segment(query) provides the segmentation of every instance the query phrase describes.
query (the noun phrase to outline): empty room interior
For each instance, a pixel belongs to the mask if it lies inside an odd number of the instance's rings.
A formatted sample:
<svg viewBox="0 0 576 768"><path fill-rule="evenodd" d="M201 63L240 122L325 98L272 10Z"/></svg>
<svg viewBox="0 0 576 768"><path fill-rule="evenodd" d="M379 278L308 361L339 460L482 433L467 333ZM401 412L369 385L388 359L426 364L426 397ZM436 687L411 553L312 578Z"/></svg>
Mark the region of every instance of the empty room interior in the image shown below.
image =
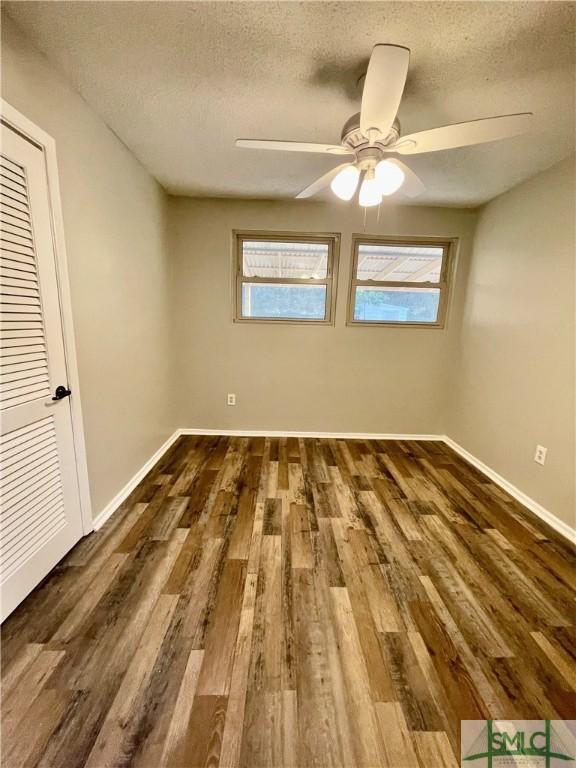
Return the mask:
<svg viewBox="0 0 576 768"><path fill-rule="evenodd" d="M576 765L576 489L575 485L576 5L570 2L218 2L17 0L2 2L0 455L1 765L5 768L420 768Z"/></svg>

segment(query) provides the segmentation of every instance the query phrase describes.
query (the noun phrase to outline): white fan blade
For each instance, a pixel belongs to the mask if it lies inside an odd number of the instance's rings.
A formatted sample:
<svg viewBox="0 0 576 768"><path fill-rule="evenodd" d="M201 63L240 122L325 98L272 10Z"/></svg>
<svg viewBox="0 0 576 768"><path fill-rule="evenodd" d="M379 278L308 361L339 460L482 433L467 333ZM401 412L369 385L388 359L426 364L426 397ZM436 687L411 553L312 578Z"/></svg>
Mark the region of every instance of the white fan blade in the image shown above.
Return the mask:
<svg viewBox="0 0 576 768"><path fill-rule="evenodd" d="M370 60L365 80L362 98L360 117L360 129L362 134L370 140L384 138L388 135L398 111L408 72L410 52L407 48L393 45L379 44L374 47Z"/></svg>
<svg viewBox="0 0 576 768"><path fill-rule="evenodd" d="M339 165L322 176L315 181L295 196L298 199L308 198L330 185L331 182L340 171L351 164L349 163L344 163Z"/></svg>
<svg viewBox="0 0 576 768"><path fill-rule="evenodd" d="M425 185L417 175L406 165L401 161L395 158L387 158L387 162L393 164L401 169L405 176L405 180L400 188L399 192L410 197L415 197L421 194L425 191Z"/></svg>
<svg viewBox="0 0 576 768"><path fill-rule="evenodd" d="M503 139L517 135L528 130L531 123L532 113L519 113L521 114L508 115L482 119L449 125L401 137L396 146L390 147L391 151L401 154L413 154L437 151L478 144Z"/></svg>
<svg viewBox="0 0 576 768"><path fill-rule="evenodd" d="M237 147L253 149L260 149L280 151L289 151L341 155L350 155L355 153L352 150L340 145L334 145L315 143L289 141L269 140L243 139L237 139L235 143Z"/></svg>

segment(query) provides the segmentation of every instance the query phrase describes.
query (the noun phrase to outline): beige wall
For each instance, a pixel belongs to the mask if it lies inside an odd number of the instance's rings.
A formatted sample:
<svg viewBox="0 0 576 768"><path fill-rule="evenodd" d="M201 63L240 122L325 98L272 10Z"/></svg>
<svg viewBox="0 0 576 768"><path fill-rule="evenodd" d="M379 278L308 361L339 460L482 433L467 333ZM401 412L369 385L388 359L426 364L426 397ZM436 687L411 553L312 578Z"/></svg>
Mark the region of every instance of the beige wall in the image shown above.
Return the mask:
<svg viewBox="0 0 576 768"><path fill-rule="evenodd" d="M447 431L452 438L562 520L575 526L574 474L575 463L574 294L575 266L575 170L573 160L567 160L489 203L480 213L466 294L462 329L455 355L454 375L450 389ZM532 461L537 443L549 448L545 467Z"/></svg>
<svg viewBox="0 0 576 768"><path fill-rule="evenodd" d="M166 439L173 429L168 392L168 261L165 246L165 194L117 138L18 31L11 20L3 15L2 42L2 97L56 139L85 428L93 514L98 513Z"/></svg>
<svg viewBox="0 0 576 768"><path fill-rule="evenodd" d="M446 330L398 328L345 327L352 232L363 232L363 214L356 206L295 201L278 202L171 198L169 207L171 246L174 263L174 341L178 363L178 422L182 427L348 432L411 433L439 433L444 431L444 389L447 381L448 357L455 328L450 311ZM237 229L342 232L337 303L336 327L295 325L239 324L232 322L231 231ZM457 276L464 275L463 265L468 256L475 219L474 212L437 208L384 206L377 226L375 210L368 212L367 233L460 237L461 243ZM237 393L237 406L226 406L226 393Z"/></svg>

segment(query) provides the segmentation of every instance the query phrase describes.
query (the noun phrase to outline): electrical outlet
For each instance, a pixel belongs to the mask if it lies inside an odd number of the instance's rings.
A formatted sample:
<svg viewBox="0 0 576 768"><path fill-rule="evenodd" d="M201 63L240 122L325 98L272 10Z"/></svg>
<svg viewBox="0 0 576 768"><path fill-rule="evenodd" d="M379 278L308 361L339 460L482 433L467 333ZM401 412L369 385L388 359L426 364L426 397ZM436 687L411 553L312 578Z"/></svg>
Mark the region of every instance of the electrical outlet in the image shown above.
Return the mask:
<svg viewBox="0 0 576 768"><path fill-rule="evenodd" d="M230 406L235 406L236 404L236 395L233 393L228 393L227 398L227 405Z"/></svg>
<svg viewBox="0 0 576 768"><path fill-rule="evenodd" d="M543 447L544 446L537 445L534 457L534 461L542 465L545 464L547 452L547 448Z"/></svg>

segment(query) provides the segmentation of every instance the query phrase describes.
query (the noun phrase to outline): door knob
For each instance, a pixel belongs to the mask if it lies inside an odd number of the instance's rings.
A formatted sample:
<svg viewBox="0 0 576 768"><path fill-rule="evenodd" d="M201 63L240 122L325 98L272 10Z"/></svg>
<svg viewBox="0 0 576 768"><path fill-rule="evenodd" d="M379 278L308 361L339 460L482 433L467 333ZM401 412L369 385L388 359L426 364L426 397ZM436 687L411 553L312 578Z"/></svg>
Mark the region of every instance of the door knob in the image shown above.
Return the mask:
<svg viewBox="0 0 576 768"><path fill-rule="evenodd" d="M71 395L71 391L64 386L60 385L55 389L55 394L52 398L53 402L54 401L60 400Z"/></svg>

